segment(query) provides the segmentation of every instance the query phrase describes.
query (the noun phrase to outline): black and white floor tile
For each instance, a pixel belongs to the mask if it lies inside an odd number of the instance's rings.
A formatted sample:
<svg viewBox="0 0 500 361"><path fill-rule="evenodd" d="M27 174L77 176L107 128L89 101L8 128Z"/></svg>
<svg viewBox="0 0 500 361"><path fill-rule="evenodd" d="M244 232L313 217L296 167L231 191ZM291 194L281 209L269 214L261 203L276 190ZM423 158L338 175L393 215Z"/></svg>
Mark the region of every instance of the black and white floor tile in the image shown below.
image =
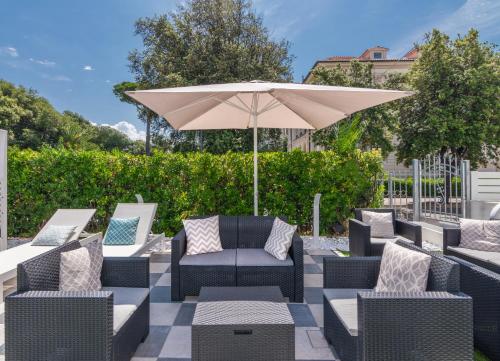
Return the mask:
<svg viewBox="0 0 500 361"><path fill-rule="evenodd" d="M191 323L196 305L196 297L189 297L183 302L172 302L170 296L171 275L170 270L170 253L152 253L151 258L150 270L151 290L151 306L150 311L151 323L149 335L145 342L140 345L132 361L186 361L191 360ZM334 352L324 339L322 331L323 323L322 288L322 259L324 255L333 255L332 251L326 250L305 250L304 263L305 300L303 304L287 304L296 324L296 360L336 360ZM0 361L4 361L4 314L3 303L0 307Z"/></svg>

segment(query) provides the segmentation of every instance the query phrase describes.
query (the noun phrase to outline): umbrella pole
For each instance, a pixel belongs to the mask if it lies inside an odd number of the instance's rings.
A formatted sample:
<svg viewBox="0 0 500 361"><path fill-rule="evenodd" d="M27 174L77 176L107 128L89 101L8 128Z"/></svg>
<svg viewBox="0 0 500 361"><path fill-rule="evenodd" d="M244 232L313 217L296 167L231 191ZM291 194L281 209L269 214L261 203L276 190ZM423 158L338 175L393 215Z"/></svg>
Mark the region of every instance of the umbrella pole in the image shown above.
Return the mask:
<svg viewBox="0 0 500 361"><path fill-rule="evenodd" d="M257 117L257 110L256 112L257 106L254 100L253 120L254 128L253 127L254 137L254 154L253 158L254 162L254 216L258 216L258 162L257 158L258 152L258 146Z"/></svg>

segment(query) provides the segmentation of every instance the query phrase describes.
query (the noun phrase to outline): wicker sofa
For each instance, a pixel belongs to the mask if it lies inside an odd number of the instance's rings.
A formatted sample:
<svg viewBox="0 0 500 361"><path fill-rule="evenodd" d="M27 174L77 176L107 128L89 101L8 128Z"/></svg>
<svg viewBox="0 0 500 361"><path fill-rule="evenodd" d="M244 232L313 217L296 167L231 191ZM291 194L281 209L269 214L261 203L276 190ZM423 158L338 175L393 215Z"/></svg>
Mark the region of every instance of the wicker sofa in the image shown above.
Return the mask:
<svg viewBox="0 0 500 361"><path fill-rule="evenodd" d="M473 356L472 307L472 298L459 293L459 265L443 257L432 255L427 292L417 293L379 293L372 291L378 279L381 257L324 257L324 329L325 337L333 346L343 361L388 361L411 360L470 361ZM423 251L419 248L397 240L397 243L411 249Z"/></svg>
<svg viewBox="0 0 500 361"><path fill-rule="evenodd" d="M500 253L467 249L460 246L461 232L459 228L443 228L443 248L445 255L454 261L460 264L461 284L461 291L473 298L474 320L474 341L476 347L492 360L500 360Z"/></svg>
<svg viewBox="0 0 500 361"><path fill-rule="evenodd" d="M58 292L60 253L80 247L80 242L74 241L18 265L18 291L7 297L5 303L5 352L6 360L17 361L61 360L70 361L93 360L106 361L110 360L117 361L130 360L138 346L149 334L149 257L104 258L101 280L104 288L100 291L72 292Z"/></svg>
<svg viewBox="0 0 500 361"><path fill-rule="evenodd" d="M445 227L443 230L443 251L445 255L457 257L492 271L496 273L500 274L500 252L493 252L469 249L460 247L461 233L460 228L450 227Z"/></svg>
<svg viewBox="0 0 500 361"><path fill-rule="evenodd" d="M394 241L397 239L403 239L410 242L419 247L422 247L422 233L421 226L417 224L403 220L396 219L396 214L394 209L382 208L357 208L354 210L355 218L349 220L349 249L352 256L358 256L362 257L369 256L378 256L382 255L385 244L389 241ZM377 238L371 237L371 227L362 221L362 211L367 211L383 213L392 213L393 224L395 237L394 239L382 238Z"/></svg>
<svg viewBox="0 0 500 361"><path fill-rule="evenodd" d="M203 286L219 287L230 286L280 286L284 297L288 297L291 302L303 302L303 242L297 233L294 234L291 248L285 261L280 261L264 251L264 247L273 225L274 217L268 216L219 216L219 230L222 246L224 250L220 252L189 256L185 254L187 242L185 230L181 230L172 240L171 282L171 296L174 301L184 300L185 296L197 296Z"/></svg>

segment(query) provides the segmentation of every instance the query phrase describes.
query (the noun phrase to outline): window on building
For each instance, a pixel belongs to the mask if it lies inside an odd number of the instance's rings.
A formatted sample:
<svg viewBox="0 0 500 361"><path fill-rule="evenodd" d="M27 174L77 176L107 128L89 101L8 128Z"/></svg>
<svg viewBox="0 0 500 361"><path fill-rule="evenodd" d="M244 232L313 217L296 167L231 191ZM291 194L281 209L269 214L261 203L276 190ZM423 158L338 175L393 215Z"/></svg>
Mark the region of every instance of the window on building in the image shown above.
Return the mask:
<svg viewBox="0 0 500 361"><path fill-rule="evenodd" d="M380 52L374 52L373 55L373 59L382 59L382 53Z"/></svg>

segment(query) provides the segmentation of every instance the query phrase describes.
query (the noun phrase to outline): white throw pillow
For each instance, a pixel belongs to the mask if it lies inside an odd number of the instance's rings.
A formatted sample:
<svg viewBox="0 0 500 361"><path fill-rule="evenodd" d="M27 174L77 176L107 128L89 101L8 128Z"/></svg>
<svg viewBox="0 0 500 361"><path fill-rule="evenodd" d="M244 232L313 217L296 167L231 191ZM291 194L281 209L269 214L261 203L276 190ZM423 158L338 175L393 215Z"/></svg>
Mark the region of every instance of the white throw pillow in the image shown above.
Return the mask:
<svg viewBox="0 0 500 361"><path fill-rule="evenodd" d="M187 246L186 255L194 255L215 252L219 252L223 250L219 232L219 217L217 216L201 219L197 219L183 220L183 224L186 232L187 240Z"/></svg>
<svg viewBox="0 0 500 361"><path fill-rule="evenodd" d="M273 223L272 229L264 248L265 251L280 260L285 260L292 243L292 239L297 227L289 224L276 217Z"/></svg>
<svg viewBox="0 0 500 361"><path fill-rule="evenodd" d="M32 243L33 246L59 246L67 242L68 240L73 234L77 226L68 226L48 225L41 233L36 236Z"/></svg>
<svg viewBox="0 0 500 361"><path fill-rule="evenodd" d="M431 259L431 256L417 251L411 250L391 242L389 242L385 245L382 257L379 276L375 290L377 292L424 292L426 289Z"/></svg>
<svg viewBox="0 0 500 361"><path fill-rule="evenodd" d="M103 260L102 242L98 240L90 243L87 245L71 251L61 253L59 287L60 291L85 291L100 290L102 285L100 279Z"/></svg>
<svg viewBox="0 0 500 361"><path fill-rule="evenodd" d="M395 237L394 233L393 216L391 212L380 212L362 211L362 221L367 224L372 228L370 229L371 237L378 238L393 238Z"/></svg>
<svg viewBox="0 0 500 361"><path fill-rule="evenodd" d="M461 238L459 246L463 248L485 251L500 252L500 221L489 221L469 219L460 219Z"/></svg>
<svg viewBox="0 0 500 361"><path fill-rule="evenodd" d="M494 239L498 241L500 241L500 220L487 220L489 221L484 221L484 229L487 239Z"/></svg>

